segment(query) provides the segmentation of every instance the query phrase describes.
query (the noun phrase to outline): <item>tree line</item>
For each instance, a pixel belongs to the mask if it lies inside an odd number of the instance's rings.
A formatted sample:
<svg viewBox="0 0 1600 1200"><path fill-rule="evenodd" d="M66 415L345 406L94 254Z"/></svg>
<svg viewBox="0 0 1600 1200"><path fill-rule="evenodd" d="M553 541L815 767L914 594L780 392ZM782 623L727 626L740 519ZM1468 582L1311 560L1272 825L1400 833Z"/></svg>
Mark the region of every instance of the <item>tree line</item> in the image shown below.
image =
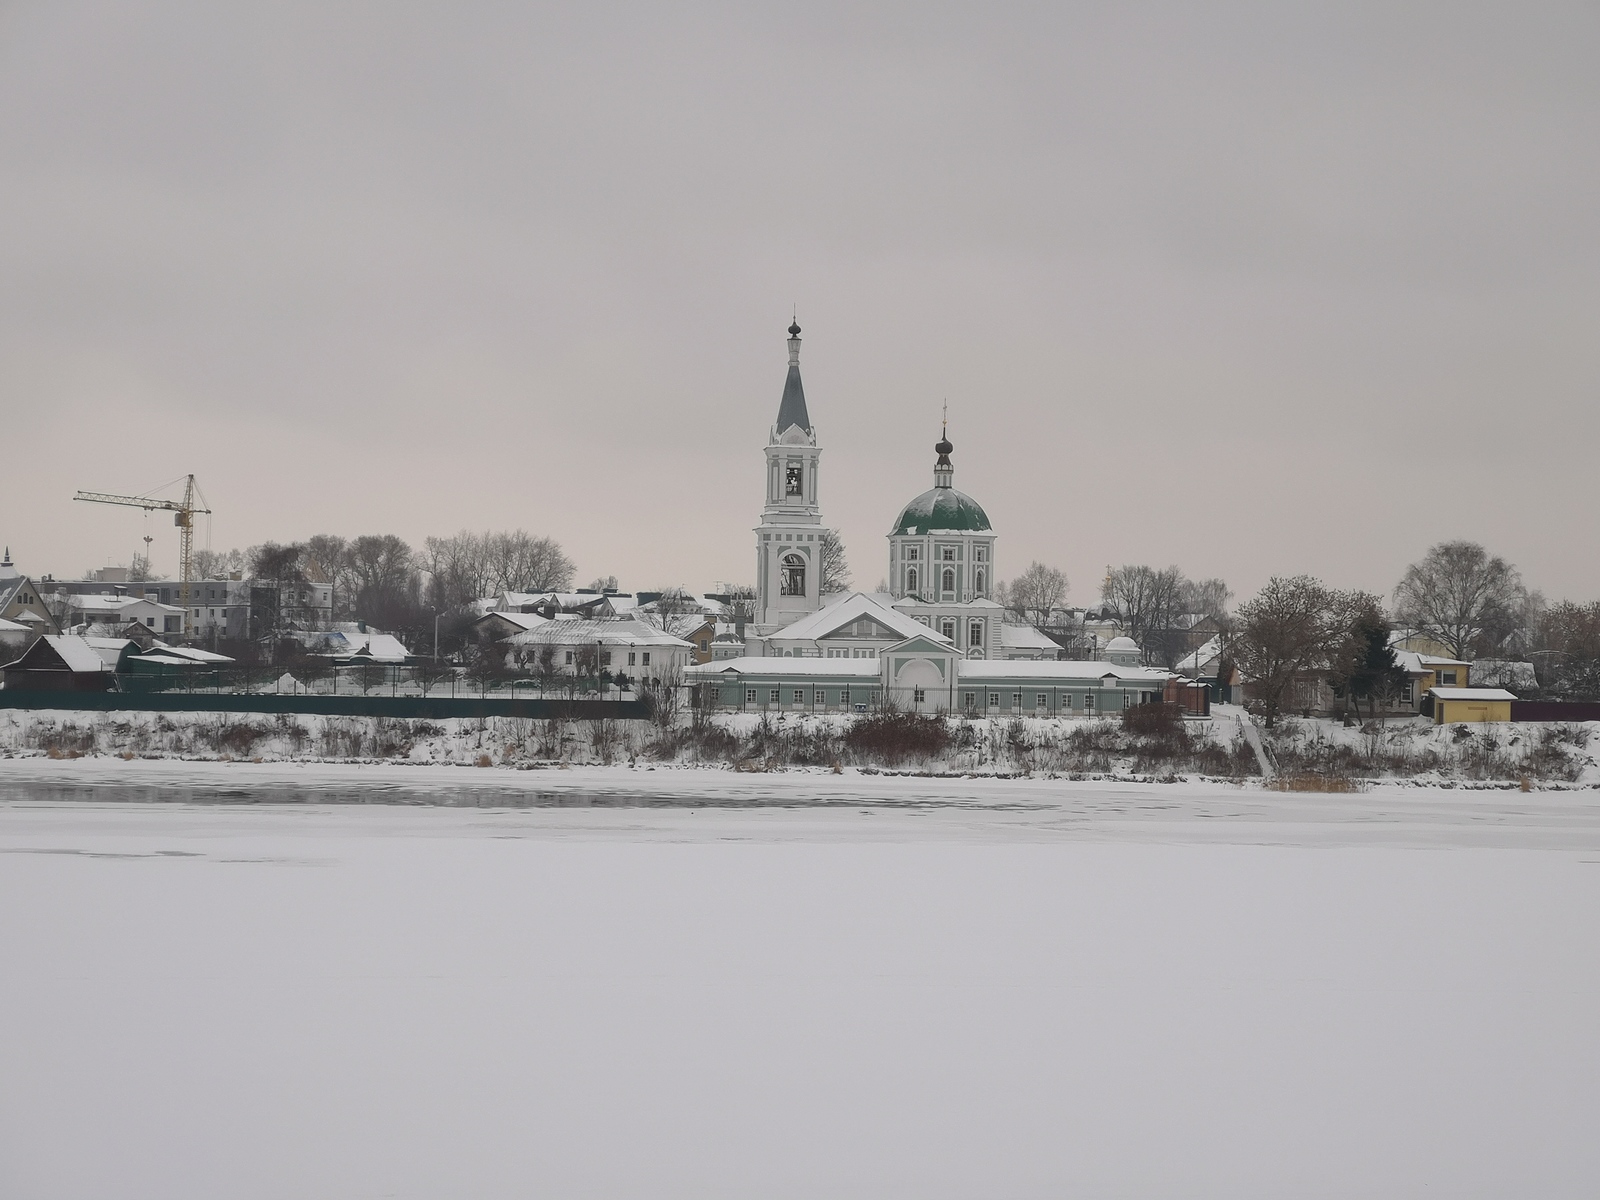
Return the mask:
<svg viewBox="0 0 1600 1200"><path fill-rule="evenodd" d="M503 592L540 592L569 590L575 566L556 541L521 530L479 533L465 530L449 537L428 537L419 550L394 534L372 534L350 538L322 533L302 541L265 543L242 550L195 552L195 569L199 578L226 578L234 574L283 586L304 583L331 584L332 610L324 615L333 620L357 620L403 636L431 633L436 616L462 613L474 599Z"/></svg>
<svg viewBox="0 0 1600 1200"><path fill-rule="evenodd" d="M1324 681L1345 703L1375 708L1398 697L1407 682L1391 647L1396 631L1427 638L1446 654L1462 661L1495 660L1532 663L1541 694L1562 698L1600 700L1600 603L1553 602L1526 588L1514 566L1474 542L1452 541L1437 544L1405 571L1388 604L1378 593L1331 588L1312 576L1273 577L1259 593L1230 613L1231 592L1222 579L1189 580L1179 568L1129 564L1109 571L1099 592L1105 610L1140 647L1146 663L1172 668L1200 641L1217 636L1222 650L1217 673L1229 676L1239 666L1272 722L1292 702L1300 685ZM1000 585L996 597L1022 619L1049 630L1066 603L1067 579L1060 570L1035 562L1015 579Z"/></svg>

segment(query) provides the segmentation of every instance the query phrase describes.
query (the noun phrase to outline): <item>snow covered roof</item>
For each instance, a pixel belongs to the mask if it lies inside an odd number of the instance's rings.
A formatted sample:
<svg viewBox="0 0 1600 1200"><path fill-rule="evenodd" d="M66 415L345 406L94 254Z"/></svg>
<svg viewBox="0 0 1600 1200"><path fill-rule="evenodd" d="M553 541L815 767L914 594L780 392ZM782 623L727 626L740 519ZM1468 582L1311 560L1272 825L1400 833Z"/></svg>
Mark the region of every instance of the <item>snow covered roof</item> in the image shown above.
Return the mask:
<svg viewBox="0 0 1600 1200"><path fill-rule="evenodd" d="M184 611L182 607L134 596L133 595L92 594L70 594L64 598L70 608L91 611L120 612L134 606L147 606L167 613L180 614Z"/></svg>
<svg viewBox="0 0 1600 1200"><path fill-rule="evenodd" d="M1518 699L1512 692L1500 688L1456 687L1445 686L1431 688L1429 694L1438 699L1453 701L1508 701Z"/></svg>
<svg viewBox="0 0 1600 1200"><path fill-rule="evenodd" d="M1499 686L1529 690L1538 688L1537 670L1532 662L1508 660L1478 659L1471 666L1471 672L1477 686Z"/></svg>
<svg viewBox="0 0 1600 1200"><path fill-rule="evenodd" d="M1423 674L1447 667L1458 667L1467 668L1472 665L1464 661L1423 654L1414 651L1395 649L1394 654L1397 666L1411 674Z"/></svg>
<svg viewBox="0 0 1600 1200"><path fill-rule="evenodd" d="M87 639L74 635L46 635L39 640L54 651L69 671L76 673L95 673L114 669Z"/></svg>
<svg viewBox="0 0 1600 1200"><path fill-rule="evenodd" d="M494 621L501 621L524 631L549 623L550 619L539 614L514 611L491 611L486 613L476 621L474 625L484 625Z"/></svg>
<svg viewBox="0 0 1600 1200"><path fill-rule="evenodd" d="M1221 654L1221 639L1219 635L1209 639L1194 651L1180 659L1175 668L1181 672L1197 672L1208 666L1215 665Z"/></svg>
<svg viewBox="0 0 1600 1200"><path fill-rule="evenodd" d="M217 664L231 663L236 660L228 656L194 647L182 646L172 646L159 640L154 640L144 657L156 653L167 656L174 656L192 663Z"/></svg>
<svg viewBox="0 0 1600 1200"><path fill-rule="evenodd" d="M512 636L506 643L519 646L540 645L597 645L658 646L692 648L690 643L638 619L619 619L599 620L574 618L565 620L552 621Z"/></svg>
<svg viewBox="0 0 1600 1200"><path fill-rule="evenodd" d="M1001 645L1008 650L1036 650L1056 652L1061 648L1056 642L1031 625L1006 622L1000 625Z"/></svg>
<svg viewBox="0 0 1600 1200"><path fill-rule="evenodd" d="M1170 677L1168 672L1151 668L1125 666L1098 661L1022 660L962 660L958 665L958 674L964 678L980 679L1017 678L1044 679L1101 679L1114 676L1121 681L1160 684Z"/></svg>
<svg viewBox="0 0 1600 1200"><path fill-rule="evenodd" d="M745 674L799 676L843 676L878 679L882 669L879 660L861 658L776 657L745 656L687 667L687 674L698 676L741 676Z"/></svg>
<svg viewBox="0 0 1600 1200"><path fill-rule="evenodd" d="M891 606L881 594L853 592L843 594L821 609L774 633L772 641L815 640L833 633L845 625L868 616L902 638L921 635L950 645L949 639Z"/></svg>
<svg viewBox="0 0 1600 1200"><path fill-rule="evenodd" d="M358 657L374 662L389 663L405 663L411 656L403 644L391 634L373 631L365 632L340 628L311 633L306 639L308 651L319 656L339 658Z"/></svg>
<svg viewBox="0 0 1600 1200"><path fill-rule="evenodd" d="M6 619L0 618L0 634L23 632L31 632L26 625Z"/></svg>

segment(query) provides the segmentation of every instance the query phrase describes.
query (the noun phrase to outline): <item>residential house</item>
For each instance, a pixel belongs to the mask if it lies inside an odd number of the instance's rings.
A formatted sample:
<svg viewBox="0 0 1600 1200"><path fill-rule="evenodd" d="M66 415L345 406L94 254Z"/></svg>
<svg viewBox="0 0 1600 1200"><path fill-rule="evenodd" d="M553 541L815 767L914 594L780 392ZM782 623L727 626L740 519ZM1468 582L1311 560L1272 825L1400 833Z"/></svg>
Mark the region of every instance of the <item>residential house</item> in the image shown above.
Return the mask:
<svg viewBox="0 0 1600 1200"><path fill-rule="evenodd" d="M130 653L137 653L137 646L124 639L88 639L80 636L47 634L36 638L23 654L0 668L6 689L41 691L78 691L93 692L111 690L115 685L115 672L120 662Z"/></svg>
<svg viewBox="0 0 1600 1200"><path fill-rule="evenodd" d="M180 636L184 633L183 622L184 611L181 607L121 594L107 592L96 594L69 594L62 597L65 626L79 633L91 626L105 626L117 628L134 621L157 634Z"/></svg>
<svg viewBox="0 0 1600 1200"><path fill-rule="evenodd" d="M60 627L34 582L18 571L11 560L8 547L0 564L0 619L20 625L37 635L58 633Z"/></svg>
<svg viewBox="0 0 1600 1200"><path fill-rule="evenodd" d="M535 672L572 676L624 675L633 680L651 681L674 677L689 665L695 645L640 619L593 620L574 616L562 616L515 634L497 644L504 649L507 666Z"/></svg>

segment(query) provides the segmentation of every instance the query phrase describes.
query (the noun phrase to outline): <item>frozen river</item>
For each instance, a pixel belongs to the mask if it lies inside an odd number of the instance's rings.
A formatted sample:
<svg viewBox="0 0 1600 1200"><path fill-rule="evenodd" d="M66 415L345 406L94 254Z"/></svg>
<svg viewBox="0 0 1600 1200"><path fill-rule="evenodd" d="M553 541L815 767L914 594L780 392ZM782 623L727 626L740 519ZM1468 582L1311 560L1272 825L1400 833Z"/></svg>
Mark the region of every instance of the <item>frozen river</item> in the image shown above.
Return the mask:
<svg viewBox="0 0 1600 1200"><path fill-rule="evenodd" d="M0 767L0 1194L9 1197L1103 1197L1590 1196L1599 1173L1600 794L1382 790L1351 796L1287 797L1217 785L1176 787L650 771L538 772L6 760Z"/></svg>

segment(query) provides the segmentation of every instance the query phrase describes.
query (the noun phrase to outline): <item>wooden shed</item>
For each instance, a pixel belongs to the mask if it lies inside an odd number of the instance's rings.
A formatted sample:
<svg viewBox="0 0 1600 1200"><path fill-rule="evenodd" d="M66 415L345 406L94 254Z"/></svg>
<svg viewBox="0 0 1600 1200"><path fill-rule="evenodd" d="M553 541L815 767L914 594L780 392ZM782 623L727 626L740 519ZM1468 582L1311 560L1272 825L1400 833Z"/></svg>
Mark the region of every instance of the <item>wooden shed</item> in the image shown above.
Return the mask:
<svg viewBox="0 0 1600 1200"><path fill-rule="evenodd" d="M1433 687L1429 694L1433 699L1434 720L1436 724L1461 723L1508 722L1512 719L1511 704L1516 698L1510 691L1496 688L1450 687Z"/></svg>

